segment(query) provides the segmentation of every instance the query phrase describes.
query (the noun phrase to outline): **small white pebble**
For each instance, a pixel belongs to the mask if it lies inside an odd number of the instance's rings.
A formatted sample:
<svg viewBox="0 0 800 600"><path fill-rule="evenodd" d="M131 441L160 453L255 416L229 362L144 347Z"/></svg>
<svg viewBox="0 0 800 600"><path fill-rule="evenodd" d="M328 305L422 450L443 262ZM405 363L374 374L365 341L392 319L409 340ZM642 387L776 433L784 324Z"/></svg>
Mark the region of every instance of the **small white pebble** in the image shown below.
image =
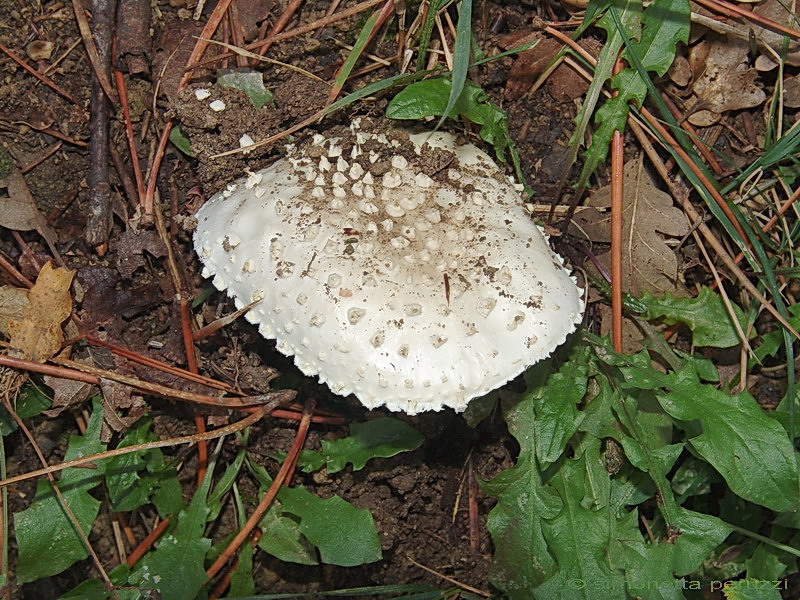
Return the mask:
<svg viewBox="0 0 800 600"><path fill-rule="evenodd" d="M249 134L245 133L239 139L240 148L246 148L254 144L254 140Z"/></svg>
<svg viewBox="0 0 800 600"><path fill-rule="evenodd" d="M209 102L209 106L213 111L218 112L224 111L226 107L226 104L221 100L215 100L210 103Z"/></svg>
<svg viewBox="0 0 800 600"><path fill-rule="evenodd" d="M203 101L211 96L211 90L204 88L200 88L195 90L195 95L198 101Z"/></svg>
<svg viewBox="0 0 800 600"><path fill-rule="evenodd" d="M391 160L391 164L393 168L401 170L407 168L408 162L406 158L400 155L394 155Z"/></svg>

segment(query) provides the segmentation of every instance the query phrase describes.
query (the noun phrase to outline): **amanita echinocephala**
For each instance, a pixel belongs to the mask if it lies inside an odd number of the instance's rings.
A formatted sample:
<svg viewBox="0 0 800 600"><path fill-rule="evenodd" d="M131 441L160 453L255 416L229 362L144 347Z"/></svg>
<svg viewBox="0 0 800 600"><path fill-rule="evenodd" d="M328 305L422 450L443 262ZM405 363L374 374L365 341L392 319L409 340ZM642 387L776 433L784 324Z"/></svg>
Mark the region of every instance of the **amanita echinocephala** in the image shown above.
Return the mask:
<svg viewBox="0 0 800 600"><path fill-rule="evenodd" d="M204 266L203 275L233 298L239 308L258 300L245 316L266 337L277 341L277 350L292 357L303 373L317 376L336 394L356 396L367 408L382 406L411 414L450 407L461 412L471 399L495 389L553 352L580 323L584 305L580 288L523 207L519 189L484 151L445 132L411 134L399 129L379 130L356 118L347 134L329 138L318 135L300 145L288 145L285 158L232 184L198 210L194 246Z"/></svg>

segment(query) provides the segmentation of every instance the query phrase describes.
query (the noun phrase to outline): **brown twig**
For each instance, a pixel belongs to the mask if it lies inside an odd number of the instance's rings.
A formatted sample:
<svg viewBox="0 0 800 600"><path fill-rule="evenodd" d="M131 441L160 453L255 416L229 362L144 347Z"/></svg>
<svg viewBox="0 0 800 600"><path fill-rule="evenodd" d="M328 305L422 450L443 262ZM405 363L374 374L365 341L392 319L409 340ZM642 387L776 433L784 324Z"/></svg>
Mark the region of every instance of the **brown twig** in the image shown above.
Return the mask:
<svg viewBox="0 0 800 600"><path fill-rule="evenodd" d="M162 372L210 387L229 392L234 392L233 387L217 380L185 370L138 353L112 342L100 339L92 335L87 334L83 338L92 345L109 348L112 353L142 365L156 369Z"/></svg>
<svg viewBox="0 0 800 600"><path fill-rule="evenodd" d="M114 69L113 71L116 86L120 102L120 107L122 112L131 163L133 171L137 194L136 199L139 205L143 204L146 192L142 173L138 156L138 150L133 129L124 76L121 71Z"/></svg>
<svg viewBox="0 0 800 600"><path fill-rule="evenodd" d="M257 396L234 397L230 396L213 396L178 390L129 376L102 369L67 359L53 359L59 366L41 363L0 355L0 365L22 370L99 385L101 378L118 382L152 395L170 399L174 399L220 407L235 409L259 406L270 402L277 397L282 397L281 403L288 402L297 394L294 390L280 390Z"/></svg>
<svg viewBox="0 0 800 600"><path fill-rule="evenodd" d="M622 134L619 130L615 130L612 135L610 152L611 164L611 194L610 253L611 287L612 328L612 343L616 352L622 353L623 321L623 305L622 301L623 289L622 263L623 247L624 175L624 139ZM614 69L615 73L621 71L624 65L618 57Z"/></svg>
<svg viewBox="0 0 800 600"><path fill-rule="evenodd" d="M116 100L113 88L109 78L109 72L108 68L103 66L107 63L102 59L97 47L87 20L85 12L80 0L72 0L72 5L78 27L89 59L93 67L93 71L97 77L100 85L109 100L113 102ZM107 2L116 6L111 0L95 0L95 2ZM94 15L94 19L101 18L105 18L105 15ZM113 26L113 12L112 19L109 29ZM109 50L110 48L110 37L109 39Z"/></svg>
<svg viewBox="0 0 800 600"><path fill-rule="evenodd" d="M765 28L796 39L800 39L800 31L788 27L768 18L723 0L694 0L699 4L713 11L729 16L740 16L760 25Z"/></svg>
<svg viewBox="0 0 800 600"><path fill-rule="evenodd" d="M111 62L111 49L116 3L112 0L93 0L94 46L97 60L92 60L93 71L91 83L91 106L88 183L89 207L89 217L83 234L88 244L97 249L99 255L106 253L110 233L112 216L111 209L111 190L108 161L109 149L109 129L110 107L107 96L108 90L104 88L104 79L108 80ZM76 17L81 22L81 17L85 18L82 8L75 7Z"/></svg>
<svg viewBox="0 0 800 600"><path fill-rule="evenodd" d="M11 263L0 253L0 265L3 269L27 288L32 288L34 284L28 279Z"/></svg>
<svg viewBox="0 0 800 600"><path fill-rule="evenodd" d="M471 453L468 459L468 503L469 531L470 549L477 551L480 547L480 539L479 514L477 498L478 494L478 487L477 478L475 477L473 455Z"/></svg>
<svg viewBox="0 0 800 600"><path fill-rule="evenodd" d="M302 0L290 0L286 7L267 35L265 40L259 42L257 46L259 54L265 54L268 49L275 41L275 36L283 30L302 3Z"/></svg>
<svg viewBox="0 0 800 600"><path fill-rule="evenodd" d="M680 124L682 128L686 131L694 142L694 145L709 165L716 175L721 175L723 170L713 153L705 144L701 143L699 136L693 126L684 117L680 110L669 95L662 92L661 97L670 112Z"/></svg>
<svg viewBox="0 0 800 600"><path fill-rule="evenodd" d="M116 28L116 43L114 53L114 65L117 70L135 75L149 72L150 66L151 44L150 32L151 22L151 8L149 0L119 0Z"/></svg>
<svg viewBox="0 0 800 600"><path fill-rule="evenodd" d="M166 530L170 523L170 518L166 518L158 523L127 557L126 563L130 569L143 557Z"/></svg>
<svg viewBox="0 0 800 600"><path fill-rule="evenodd" d="M382 8L378 12L377 19L362 50L363 51L372 41L377 33L392 14L395 8L394 4L395 0L386 0ZM334 85L329 92L326 104L332 104L342 90L343 81L341 85ZM345 65L342 65L337 72L335 79L337 80ZM354 48L351 52L356 50Z"/></svg>

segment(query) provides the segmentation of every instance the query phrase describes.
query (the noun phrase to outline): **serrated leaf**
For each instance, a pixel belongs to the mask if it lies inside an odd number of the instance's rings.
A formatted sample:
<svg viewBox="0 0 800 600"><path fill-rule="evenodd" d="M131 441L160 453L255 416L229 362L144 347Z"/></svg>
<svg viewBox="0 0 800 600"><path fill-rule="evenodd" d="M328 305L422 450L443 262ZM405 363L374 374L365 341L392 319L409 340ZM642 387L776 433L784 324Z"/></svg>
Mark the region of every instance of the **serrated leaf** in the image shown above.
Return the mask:
<svg viewBox="0 0 800 600"><path fill-rule="evenodd" d="M554 517L561 508L560 500L552 489L543 485L540 472L532 460L532 449L528 449L524 457L522 453L515 464L481 486L487 494L497 498L497 504L488 515L487 526L494 543L495 551L489 576L493 585L504 592L512 600L527 600L531 598L532 590L552 573L556 566L555 560L550 553L542 529L543 517Z"/></svg>
<svg viewBox="0 0 800 600"><path fill-rule="evenodd" d="M589 350L588 346L575 346L570 359L561 364L557 372L552 373L553 362L549 360L540 363L527 371L524 376L530 388L526 393L528 399L532 401L536 417L534 422L536 446L536 455L541 467L545 468L559 458L563 452L569 439L579 427L583 416L577 409L577 405L583 398L587 390Z"/></svg>
<svg viewBox="0 0 800 600"><path fill-rule="evenodd" d="M353 423L350 428L350 435L341 439L330 441L322 440L322 452L326 460L327 470L329 474L341 471L348 463L352 463L354 471L362 469L369 460L377 457L386 458L394 456L402 452L413 450L419 447L424 440L423 436L410 426L394 418L383 417L360 423Z"/></svg>
<svg viewBox="0 0 800 600"><path fill-rule="evenodd" d="M505 412L505 418L510 432L520 444L520 452L516 464L482 485L486 493L497 498L497 504L489 514L487 525L495 546L495 552L490 572L491 582L512 599L530 599L534 589L554 573L557 565L549 550L543 531L544 519L554 518L562 508L562 501L552 487L544 485L541 472L536 461L537 438L536 425L537 416L535 408L537 401L531 393L509 402ZM549 378L539 382L537 389L547 389ZM563 365L560 371L566 380L569 367Z"/></svg>
<svg viewBox="0 0 800 600"><path fill-rule="evenodd" d="M696 298L680 298L667 294L662 297L657 297L645 291L639 300L647 307L647 319L662 318L667 325L682 323L692 331L693 346L727 348L741 343L735 327L720 295L703 286ZM733 302L733 310L743 330L747 329L747 320L743 311Z"/></svg>
<svg viewBox="0 0 800 600"><path fill-rule="evenodd" d="M150 502L161 487L171 491L177 484L177 473L175 469L164 464L163 455L160 449L153 449L142 452L134 452L111 458L107 461L106 474L106 483L113 510L123 512L131 511ZM151 430L152 423L151 419L142 419L135 424L118 444L118 448L133 446L155 440L157 436ZM183 499L178 499L177 511Z"/></svg>
<svg viewBox="0 0 800 600"><path fill-rule="evenodd" d="M665 411L680 421L699 421L704 432L689 440L690 445L723 476L732 491L746 500L760 504L778 512L785 511L797 506L800 495L800 477L792 443L783 427L774 419L766 415L747 391L734 395L730 395L711 386L699 383L695 374L688 372L673 373L662 376L670 392L656 394Z"/></svg>
<svg viewBox="0 0 800 600"><path fill-rule="evenodd" d="M29 508L14 514L14 525L18 548L18 555L16 577L21 584L59 573L78 561L87 557L89 553L48 482L39 480L35 497ZM100 502L90 495L88 491L100 484L104 466L101 462L96 468L70 468L64 470L58 485L67 504L75 516L83 532L87 535L98 513ZM105 447L100 441L100 432L102 424L102 402L95 398L92 414L84 436L71 436L64 460L67 461L103 451Z"/></svg>
<svg viewBox="0 0 800 600"><path fill-rule="evenodd" d="M543 531L551 552L555 555L558 567L554 574L534 590L534 598L545 600L595 600L600 590L603 598L609 600L625 600L625 583L622 577L610 568L607 558L608 549L617 545L619 537L640 536L636 527L636 514L632 513L618 522L609 505L595 510L587 508L580 502L584 495L584 489L587 455L583 454L579 459L564 461L549 483L559 492L563 508L555 517L543 519Z"/></svg>
<svg viewBox="0 0 800 600"><path fill-rule="evenodd" d="M731 600L781 600L781 594L775 587L773 581L762 581L748 578L743 580L733 581L726 582L722 590L726 599Z"/></svg>
<svg viewBox="0 0 800 600"><path fill-rule="evenodd" d="M177 522L160 541L156 550L145 555L129 578L129 584L145 589L152 589L158 591L162 597L172 600L193 600L207 580L204 565L204 561L211 544L211 540L203 536L208 510L207 499L211 478L208 473L195 493L188 507L180 512L175 520Z"/></svg>
<svg viewBox="0 0 800 600"><path fill-rule="evenodd" d="M626 588L630 596L636 598L646 598L650 600L684 600L684 596L681 590L681 582L674 578L671 567L676 547L665 541L650 543L635 539L628 540L617 546L617 550L611 557L612 565L624 571Z"/></svg>
<svg viewBox="0 0 800 600"><path fill-rule="evenodd" d="M364 509L359 509L337 496L326 499L319 498L301 487L292 488L282 487L277 496L281 502L283 511L297 516L300 520L300 530L307 539L318 548L323 562L340 566L355 566L376 561L382 558L380 541L371 513Z"/></svg>
<svg viewBox="0 0 800 600"><path fill-rule="evenodd" d="M639 40L631 39L629 49L624 53L628 59L630 51L635 53L644 69L655 72L660 76L664 75L672 64L676 54L676 45L680 42L684 43L688 42L690 29L690 5L688 0L654 0L644 9L642 19L642 34Z"/></svg>

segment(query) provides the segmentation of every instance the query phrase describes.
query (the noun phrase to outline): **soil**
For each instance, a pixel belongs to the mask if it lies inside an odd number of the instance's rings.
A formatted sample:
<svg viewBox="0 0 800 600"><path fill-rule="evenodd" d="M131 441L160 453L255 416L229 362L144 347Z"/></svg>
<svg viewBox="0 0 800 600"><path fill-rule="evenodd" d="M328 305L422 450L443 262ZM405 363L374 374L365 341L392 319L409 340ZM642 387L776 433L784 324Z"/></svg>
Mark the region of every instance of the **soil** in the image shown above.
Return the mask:
<svg viewBox="0 0 800 600"><path fill-rule="evenodd" d="M47 68L54 60L35 61L24 53L32 39L53 41L53 57L66 55L48 75L77 103L44 85L0 53L0 148L21 169L40 212L57 234L57 244L65 265L76 271L75 301L81 328L150 357L186 368L180 333L180 313L163 243L140 215L117 171L111 169L115 215L107 250L89 247L82 238L89 211L87 196L90 65L81 40L70 4L58 2L8 2L0 3L0 42L36 68ZM426 583L446 589L453 580L491 593L488 576L492 547L484 522L493 502L477 488L478 548L471 548L468 510L470 465L478 479L488 479L512 465L516 449L499 416L487 418L474 430L452 411L404 418L426 437L417 451L370 461L362 471L347 470L327 477L297 474L293 482L323 497L338 495L373 514L385 556L380 562L353 568L293 565L258 552L255 566L257 592L304 592L390 583ZM242 92L213 85L216 66L197 70L187 89L176 92L182 68L215 2L208 2L199 23L190 19L194 3L153 1L152 51L143 56L148 71L124 75L142 164L147 166L155 151L162 122L171 117L191 142L191 157L169 144L158 176L159 206L165 213L178 266L188 291L203 303L194 310L203 324L234 308L204 280L190 244L192 216L203 200L245 172L264 167L281 154L283 141L218 159L215 154L238 148L243 134L260 141L311 116L325 104L329 86L276 63L260 64L266 87L274 93L274 101L257 110ZM471 75L509 116L509 128L520 150L523 171L536 195L536 203L547 206L555 200L568 163L567 141L573 129L576 104L563 83L511 98L506 88L515 59L508 57L479 66ZM247 323L239 321L197 344L200 372L252 391L267 391L274 379L298 389L298 400L315 397L318 406L355 422L385 414L382 410L367 412L352 398L344 400L304 377ZM329 81L348 54L338 42L352 43L365 16L359 15L272 46L269 57ZM507 2L475 1L474 35L485 54L496 50L502 34L530 31L534 16L566 20L570 16L558 2ZM61 414L31 419L29 425L49 462L58 462L92 391L64 400ZM18 240L9 229L0 228L0 251L32 281L50 252L36 231L22 231ZM279 466L272 457L289 448L297 426L274 418L257 424L251 436L251 450L272 474ZM14 597L44 600L55 598L95 573L87 559L61 575L15 588ZM147 398L147 408L161 437L193 433L193 409L173 402ZM296 133L303 137L344 125L357 115L381 116L386 97L377 94ZM6 438L7 472L20 473L40 467L32 448L18 432ZM107 569L118 564L110 514L103 508L90 540ZM110 135L127 179L131 177L122 116L113 112ZM130 363L79 343L73 353L124 371L134 370ZM287 29L325 16L329 1L307 0ZM9 512L25 509L34 491L33 481L9 488ZM362 74L347 85L346 92L397 73L393 65ZM345 435L345 427L314 426L306 447L318 448L321 440ZM386 35L371 46L370 53L392 60L396 53L393 35ZM189 495L198 463L193 452L184 459L180 476ZM228 507L213 532L217 541L233 530L233 511ZM134 515L131 525L138 540L145 536L153 514ZM451 121L448 127L478 142L475 130ZM279 16L285 1L253 3ZM243 477L242 496L255 497L254 483ZM0 284L19 285L17 279L0 269ZM133 417L145 410L134 401L122 414ZM224 101L224 111L209 111L208 102ZM208 88L212 96L200 102L195 91ZM229 440L222 457L236 452ZM212 46L207 58L223 51ZM217 424L227 416L214 414Z"/></svg>

